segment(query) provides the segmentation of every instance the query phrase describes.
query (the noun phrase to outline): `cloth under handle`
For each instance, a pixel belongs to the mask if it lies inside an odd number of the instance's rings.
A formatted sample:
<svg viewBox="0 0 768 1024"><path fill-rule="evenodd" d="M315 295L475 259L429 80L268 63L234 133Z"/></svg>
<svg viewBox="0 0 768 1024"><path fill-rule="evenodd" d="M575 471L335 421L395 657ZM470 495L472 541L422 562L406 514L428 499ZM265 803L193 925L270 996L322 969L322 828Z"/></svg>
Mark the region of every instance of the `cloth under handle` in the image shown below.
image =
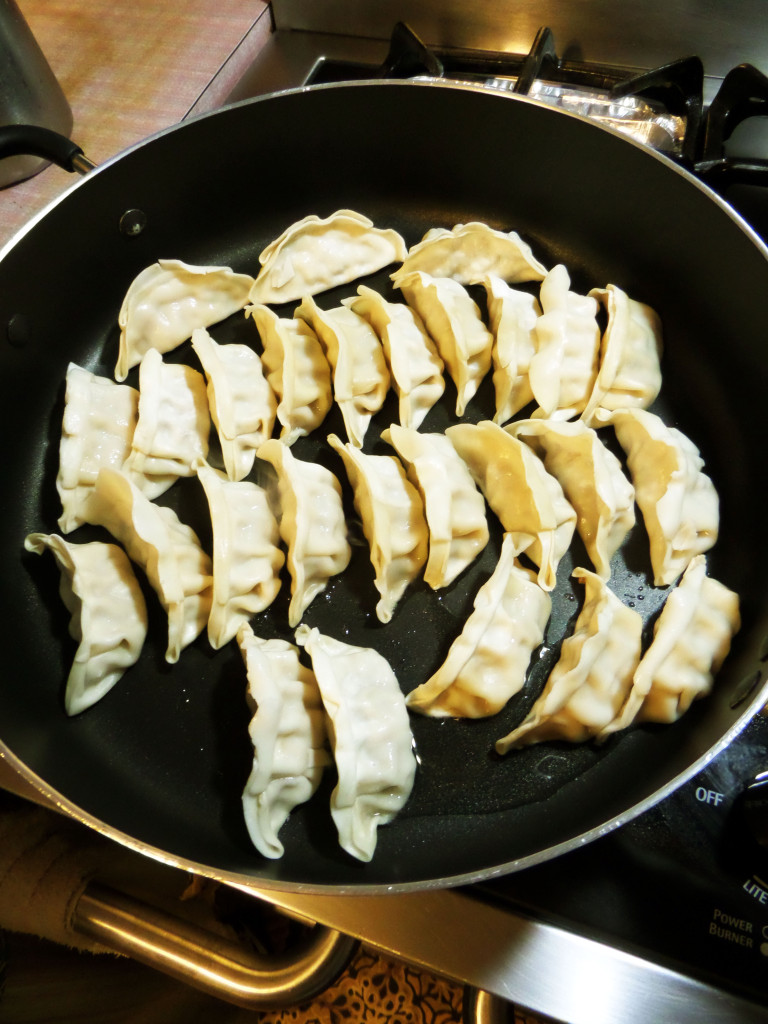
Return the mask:
<svg viewBox="0 0 768 1024"><path fill-rule="evenodd" d="M0 126L0 159L22 155L37 156L49 161L69 172L85 174L94 168L95 164L85 155L81 147L67 137L53 130L35 125L23 124Z"/></svg>
<svg viewBox="0 0 768 1024"><path fill-rule="evenodd" d="M78 823L45 808L27 804L7 793L0 804L0 928L39 936L53 942L89 951L125 954L220 999L253 1010L275 1010L310 1000L328 987L345 969L359 946L358 940L316 923L301 942L281 956L263 956L217 930L218 921L207 927L97 881L98 876L110 873L126 852L100 835L87 833Z"/></svg>

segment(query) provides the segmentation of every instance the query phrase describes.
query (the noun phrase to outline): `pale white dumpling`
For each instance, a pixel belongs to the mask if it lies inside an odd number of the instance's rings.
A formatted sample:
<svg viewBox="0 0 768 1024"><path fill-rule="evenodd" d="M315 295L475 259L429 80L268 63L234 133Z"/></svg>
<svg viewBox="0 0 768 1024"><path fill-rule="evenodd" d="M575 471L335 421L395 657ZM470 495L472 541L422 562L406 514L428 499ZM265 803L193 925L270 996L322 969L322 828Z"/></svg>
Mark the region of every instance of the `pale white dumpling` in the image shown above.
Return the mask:
<svg viewBox="0 0 768 1024"><path fill-rule="evenodd" d="M143 570L168 616L168 644L165 656L170 664L178 661L181 650L193 642L205 627L209 617L212 599L212 569L210 557L204 552L194 531L182 522L171 508L155 505L121 473L111 469L101 469L87 504L88 522L105 528L122 545L133 562Z"/></svg>
<svg viewBox="0 0 768 1024"><path fill-rule="evenodd" d="M386 659L375 650L347 644L302 625L296 633L297 642L309 653L324 705L332 724L329 730L339 779L331 798L331 812L342 848L360 861L369 862L375 851L378 827L392 821L408 800L414 783L416 766L412 735L404 698L395 674Z"/></svg>
<svg viewBox="0 0 768 1024"><path fill-rule="evenodd" d="M229 479L236 481L244 479L252 469L257 448L272 435L276 411L276 399L271 387L264 376L260 358L254 350L243 344L219 344L202 328L192 334L192 346L201 362L207 378L207 393L210 415L218 434L224 465Z"/></svg>
<svg viewBox="0 0 768 1024"><path fill-rule="evenodd" d="M407 479L405 470L395 456L365 454L351 444L344 444L336 435L329 435L328 443L342 457L353 492L355 507L360 517L364 534L368 543L375 576L374 583L380 595L375 614L384 624L391 620L395 608L408 586L420 573L426 562L428 549L428 531L421 498L417 490Z"/></svg>
<svg viewBox="0 0 768 1024"><path fill-rule="evenodd" d="M599 372L582 417L594 426L608 421L612 411L622 408L648 408L659 393L662 381L660 363L662 344L661 320L652 308L631 298L617 286L609 284L605 289L592 289L589 294L597 299L607 310L608 322L602 340Z"/></svg>
<svg viewBox="0 0 768 1024"><path fill-rule="evenodd" d="M394 447L407 469L408 478L417 488L422 499L429 536L429 553L424 572L424 581L435 590L447 586L484 550L489 538L485 502L465 464L447 437L443 434L423 433L394 424L380 435Z"/></svg>
<svg viewBox="0 0 768 1024"><path fill-rule="evenodd" d="M276 416L281 426L280 439L290 446L300 437L309 434L323 422L333 402L330 366L315 331L304 320L292 318L280 318L265 305L251 305L245 311L255 322L263 347L262 362L267 374L267 379L278 400Z"/></svg>
<svg viewBox="0 0 768 1024"><path fill-rule="evenodd" d="M136 389L90 372L71 362L66 373L65 403L59 452L59 463L56 485L63 509L57 524L64 533L68 533L84 522L82 508L101 467L120 469L130 453L138 412L139 393Z"/></svg>
<svg viewBox="0 0 768 1024"><path fill-rule="evenodd" d="M490 367L493 337L484 324L479 308L463 285L449 278L437 278L419 270L399 278L397 284L409 305L417 312L434 342L447 371L457 388L456 415L462 416Z"/></svg>
<svg viewBox="0 0 768 1024"><path fill-rule="evenodd" d="M669 594L654 627L654 638L635 672L632 690L621 713L608 731L617 731L635 722L674 722L697 700L711 691L715 675L722 665L730 649L732 639L740 627L739 596L718 581L708 576L705 556L697 555L691 561L678 584Z"/></svg>
<svg viewBox="0 0 768 1024"><path fill-rule="evenodd" d="M403 238L394 229L379 229L366 217L354 211L341 209L324 220L312 214L295 223L263 250L259 257L262 268L250 292L250 302L272 304L298 300L373 273L390 264L404 259L407 251Z"/></svg>
<svg viewBox="0 0 768 1024"><path fill-rule="evenodd" d="M380 339L390 372L392 383L399 399L399 423L406 427L418 428L428 413L444 392L443 363L432 340L427 333L417 313L404 303L389 302L379 293L361 284L356 297L344 300L345 304L370 323Z"/></svg>
<svg viewBox="0 0 768 1024"><path fill-rule="evenodd" d="M295 311L295 316L307 322L318 336L332 370L334 399L340 408L349 440L357 447L362 447L364 437L373 416L383 406L390 384L390 376L380 341L370 324L355 312L343 305L330 310L322 310L311 297L306 297Z"/></svg>
<svg viewBox="0 0 768 1024"><path fill-rule="evenodd" d="M595 430L587 427L583 421L559 421L530 419L510 424L505 429L514 436L524 441L543 459L545 467L560 483L565 495L577 514L577 529L597 574L607 580L611 574L610 559L620 547L635 523L635 502L633 486L624 474L620 461L600 440Z"/></svg>
<svg viewBox="0 0 768 1024"><path fill-rule="evenodd" d="M610 417L619 443L626 453L628 466L650 543L650 559L656 586L668 585L675 581L695 555L706 552L715 544L719 530L719 499L713 483L703 471L704 463L696 446L678 429L666 426L658 416L647 410L620 410Z"/></svg>
<svg viewBox="0 0 768 1024"><path fill-rule="evenodd" d="M642 617L634 610L624 605L596 574L577 567L572 576L585 584L584 604L576 622L573 633L563 641L559 659L548 679L542 692L521 724L494 744L498 753L505 754L511 749L549 740L562 740L579 743L598 736L616 718L628 695L641 652Z"/></svg>
<svg viewBox="0 0 768 1024"><path fill-rule="evenodd" d="M486 288L489 323L494 338L492 351L493 379L496 410L493 421L502 424L509 420L526 405L532 401L533 397L528 375L531 360L536 350L535 328L541 309L538 300L531 294L511 287L499 277L494 275L485 275L480 281Z"/></svg>
<svg viewBox="0 0 768 1024"><path fill-rule="evenodd" d="M551 611L551 597L537 584L535 572L518 565L512 535L505 534L499 560L491 576L478 591L470 614L459 636L453 641L445 661L429 680L414 689L405 699L409 709L433 717L479 718L496 714L524 686L532 654L542 642Z"/></svg>
<svg viewBox="0 0 768 1024"><path fill-rule="evenodd" d="M560 484L528 446L491 421L482 421L477 424L457 424L448 428L446 433L506 531L513 535L516 550L525 552L539 568L538 582L546 590L554 590L558 564L569 547L576 524L576 512L567 500Z"/></svg>
<svg viewBox="0 0 768 1024"><path fill-rule="evenodd" d="M139 364L151 348L166 354L190 338L195 328L205 328L225 319L245 306L253 281L251 275L237 274L227 267L194 266L178 260L160 260L140 273L131 284L121 306L118 320L121 331L119 353L115 374L117 380L123 381L132 367Z"/></svg>
<svg viewBox="0 0 768 1024"><path fill-rule="evenodd" d="M281 585L280 572L285 560L280 544L279 529L265 490L257 484L249 481L231 481L223 474L201 462L197 468L198 477L204 489L210 511L213 536L213 598L208 624L208 637L213 649L219 649L233 638L240 627L252 616L265 610L277 596Z"/></svg>
<svg viewBox="0 0 768 1024"><path fill-rule="evenodd" d="M277 834L294 808L309 800L319 786L324 768L333 762L327 747L326 718L314 672L299 662L299 648L281 639L257 637L249 625L242 625L236 637L246 667L248 703L252 716L248 731L254 750L252 768L242 795L244 818L251 840L262 855L272 859L280 858L285 851Z"/></svg>
<svg viewBox="0 0 768 1024"><path fill-rule="evenodd" d="M131 452L124 464L123 471L151 500L158 497L180 477L194 476L196 461L207 458L210 432L210 417L204 376L191 367L181 364L165 363L158 351L150 350L142 361L139 373L139 392L138 419L132 441Z"/></svg>
<svg viewBox="0 0 768 1024"><path fill-rule="evenodd" d="M60 595L71 618L68 630L78 646L66 684L64 702L67 715L79 714L100 700L139 658L147 632L147 613L144 598L128 558L123 550L116 545L99 542L73 544L54 534L32 533L25 540L25 549L39 554L47 550L52 551L61 574Z"/></svg>
<svg viewBox="0 0 768 1024"><path fill-rule="evenodd" d="M550 271L542 283L540 291L540 301L543 312L535 324L535 352L529 364L529 381L535 400L546 417L568 418L580 414L586 407L593 390L597 376L600 350L600 332L597 320L598 302L592 295L584 296L570 290L570 277L565 267L560 263Z"/></svg>
<svg viewBox="0 0 768 1024"><path fill-rule="evenodd" d="M404 276L415 271L423 271L435 277L451 278L463 284L473 283L486 274L493 274L508 282L541 281L547 269L534 257L530 246L514 231L506 232L496 230L481 222L454 225L454 229L434 228L428 231L419 243L410 248L402 267L391 276L397 287Z"/></svg>
<svg viewBox="0 0 768 1024"><path fill-rule="evenodd" d="M298 626L304 613L316 596L325 589L331 577L345 571L351 556L351 549L348 541L339 481L333 473L321 464L297 459L289 446L276 439L270 439L258 450L258 458L270 463L276 471L280 513L278 518L280 535L287 550L287 564L291 580L291 597L288 616L291 628Z"/></svg>

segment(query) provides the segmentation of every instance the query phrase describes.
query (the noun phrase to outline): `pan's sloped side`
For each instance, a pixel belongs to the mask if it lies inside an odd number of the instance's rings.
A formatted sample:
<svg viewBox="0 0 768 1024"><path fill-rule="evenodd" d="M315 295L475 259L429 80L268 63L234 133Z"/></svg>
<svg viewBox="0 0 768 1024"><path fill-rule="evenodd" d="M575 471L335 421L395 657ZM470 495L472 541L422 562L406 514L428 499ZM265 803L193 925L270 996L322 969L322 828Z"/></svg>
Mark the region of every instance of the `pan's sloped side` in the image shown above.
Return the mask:
<svg viewBox="0 0 768 1024"><path fill-rule="evenodd" d="M750 702L732 708L745 680L758 681L766 634L765 579L768 555L755 481L763 467L761 402L768 386L763 303L768 267L764 251L722 204L669 163L602 129L527 101L416 83L379 83L305 90L235 106L157 136L90 175L21 237L0 262L0 322L14 340L0 346L0 413L6 445L2 497L3 682L0 691L0 737L10 751L64 798L111 830L208 871L283 888L405 887L454 881L535 862L632 814L686 776L744 722ZM332 782L286 825L284 860L266 865L250 847L238 804L250 761L242 664L233 646L215 655L201 639L172 667L163 664L163 617L151 608L153 639L139 663L101 703L73 721L63 714L61 692L71 651L52 564L22 556L23 537L32 530L53 530L58 512L54 484L66 364L71 360L109 376L117 358L117 311L131 278L158 257L258 272L258 253L290 223L312 212L324 216L341 207L356 209L416 242L428 228L476 220L523 234L546 265L565 262L579 291L613 282L660 311L665 331L664 383L659 410L698 443L722 497L723 535L711 559L712 572L742 595L745 624L715 692L670 729L639 729L598 749L543 745L499 761L488 750L524 704L482 723L413 721L421 765L412 801L398 820L380 832L379 850L371 865L353 864L337 847L326 808ZM335 634L342 620L350 641L382 647L408 691L434 669L469 608L476 588L492 569L498 535L483 558L441 602L416 586L385 633L370 615L370 573L364 551L356 551L349 574L306 614L308 622ZM168 499L206 536L204 500L191 482ZM561 566L561 590L551 628L563 634L577 607L566 579L573 560ZM635 593L643 568L634 547L624 559L614 584L625 600ZM237 319L216 329L221 340L253 338L251 323ZM141 210L147 226L135 237L120 231L127 210ZM260 624L286 636L281 598ZM315 438L296 455L332 460ZM451 414L437 409L426 428L443 430ZM536 666L539 685L554 652ZM648 587L646 618L659 606ZM472 415L487 414L487 392ZM387 290L386 272L369 283Z"/></svg>

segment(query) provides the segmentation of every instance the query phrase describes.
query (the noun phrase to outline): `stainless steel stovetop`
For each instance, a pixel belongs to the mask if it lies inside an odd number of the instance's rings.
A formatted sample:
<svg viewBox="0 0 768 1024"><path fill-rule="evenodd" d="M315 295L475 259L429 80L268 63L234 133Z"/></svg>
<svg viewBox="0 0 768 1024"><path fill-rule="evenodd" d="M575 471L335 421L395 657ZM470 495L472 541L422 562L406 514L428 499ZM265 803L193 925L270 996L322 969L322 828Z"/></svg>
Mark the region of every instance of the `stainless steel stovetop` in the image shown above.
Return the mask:
<svg viewBox="0 0 768 1024"><path fill-rule="evenodd" d="M759 791L744 791L766 764L768 719L759 716L707 769L657 808L579 851L496 881L463 889L389 896L340 897L263 892L264 899L360 938L381 950L570 1024L632 1024L643 1021L768 1022L768 854L755 840L754 818L764 801ZM717 105L732 68L745 62L768 72L768 24L761 0L722 4L704 0L695 4L648 0L630 6L595 0L589 4L502 2L473 5L451 0L435 3L273 0L275 33L228 98L233 101L319 81L376 77L388 63L399 76L434 74L433 57L459 79L487 79L490 87L515 90L534 64L554 102L580 102L605 115L607 94L624 112L622 130L640 130L676 159L699 170L768 239L768 195L760 118L739 123L746 104L749 113L764 113L768 105L747 78L744 96L720 117L720 137L713 148L705 115ZM620 82L638 83L651 112L635 119ZM392 42L393 27L403 21L416 37L416 52ZM477 1017L488 1020L504 1011L481 998ZM589 95L563 100L563 93L585 89ZM671 64L680 79L655 73ZM685 135L686 121L695 121L695 140ZM482 68L469 51L484 51ZM583 81L597 64L598 81ZM207 109L204 95L190 113ZM686 95L691 82L698 98Z"/></svg>

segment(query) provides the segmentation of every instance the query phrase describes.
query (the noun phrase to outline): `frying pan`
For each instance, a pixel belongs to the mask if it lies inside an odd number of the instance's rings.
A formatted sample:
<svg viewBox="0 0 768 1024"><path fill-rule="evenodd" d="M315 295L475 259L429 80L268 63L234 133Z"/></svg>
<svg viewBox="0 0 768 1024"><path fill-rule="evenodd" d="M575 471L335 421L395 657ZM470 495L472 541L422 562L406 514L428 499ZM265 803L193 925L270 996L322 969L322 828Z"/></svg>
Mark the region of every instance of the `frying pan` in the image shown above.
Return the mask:
<svg viewBox="0 0 768 1024"><path fill-rule="evenodd" d="M523 98L490 95L462 87L414 82L372 82L301 89L232 106L161 133L88 174L15 239L0 257L0 320L8 334L0 349L4 455L1 520L2 666L0 737L4 754L28 779L74 816L135 849L223 880L285 890L361 892L446 886L509 872L555 856L633 818L689 778L731 741L763 702L768 639L765 583L768 555L760 497L764 464L763 400L768 391L765 302L768 286L767 249L728 206L686 172L613 132ZM140 661L100 703L73 720L63 713L62 690L73 652L53 561L22 553L23 539L32 530L54 531L59 510L54 485L67 362L111 376L117 355L117 312L132 277L159 257L256 273L258 253L290 224L311 212L324 216L341 207L356 209L415 243L428 228L476 220L523 234L544 264L566 263L577 291L612 282L659 311L664 326L663 389L654 409L698 444L721 498L721 538L707 560L710 573L741 594L743 625L712 693L673 725L636 727L600 746L547 743L497 759L491 748L530 708L581 605L569 571L586 560L577 538L560 568L548 633L525 692L493 719L471 722L412 720L420 767L411 800L396 821L381 829L372 863L356 863L339 849L327 808L333 777L284 827L284 859L268 863L251 848L239 801L251 759L243 666L234 644L215 654L202 636L173 667L164 664L165 622L150 599L150 638ZM365 547L357 544L351 565L310 607L304 621L344 640L383 651L407 692L438 667L498 554L500 531L495 523L491 543L477 563L440 596L415 583L386 628L375 620L372 575ZM646 536L640 522L616 562L611 588L643 614L648 635L666 592L650 585ZM164 497L210 545L206 506L195 481L184 481ZM342 426L332 413L318 437L302 440L294 452L344 473L323 438ZM272 608L254 621L255 631L287 637L287 582ZM238 315L211 330L217 340L258 342L252 323ZM453 420L451 387L422 429L441 430ZM387 451L377 434L395 415L390 400L366 438L366 451ZM492 412L489 380L468 412L477 420ZM351 286L318 297L323 306L335 305ZM387 291L387 271L366 282ZM173 356L195 364L188 347Z"/></svg>

